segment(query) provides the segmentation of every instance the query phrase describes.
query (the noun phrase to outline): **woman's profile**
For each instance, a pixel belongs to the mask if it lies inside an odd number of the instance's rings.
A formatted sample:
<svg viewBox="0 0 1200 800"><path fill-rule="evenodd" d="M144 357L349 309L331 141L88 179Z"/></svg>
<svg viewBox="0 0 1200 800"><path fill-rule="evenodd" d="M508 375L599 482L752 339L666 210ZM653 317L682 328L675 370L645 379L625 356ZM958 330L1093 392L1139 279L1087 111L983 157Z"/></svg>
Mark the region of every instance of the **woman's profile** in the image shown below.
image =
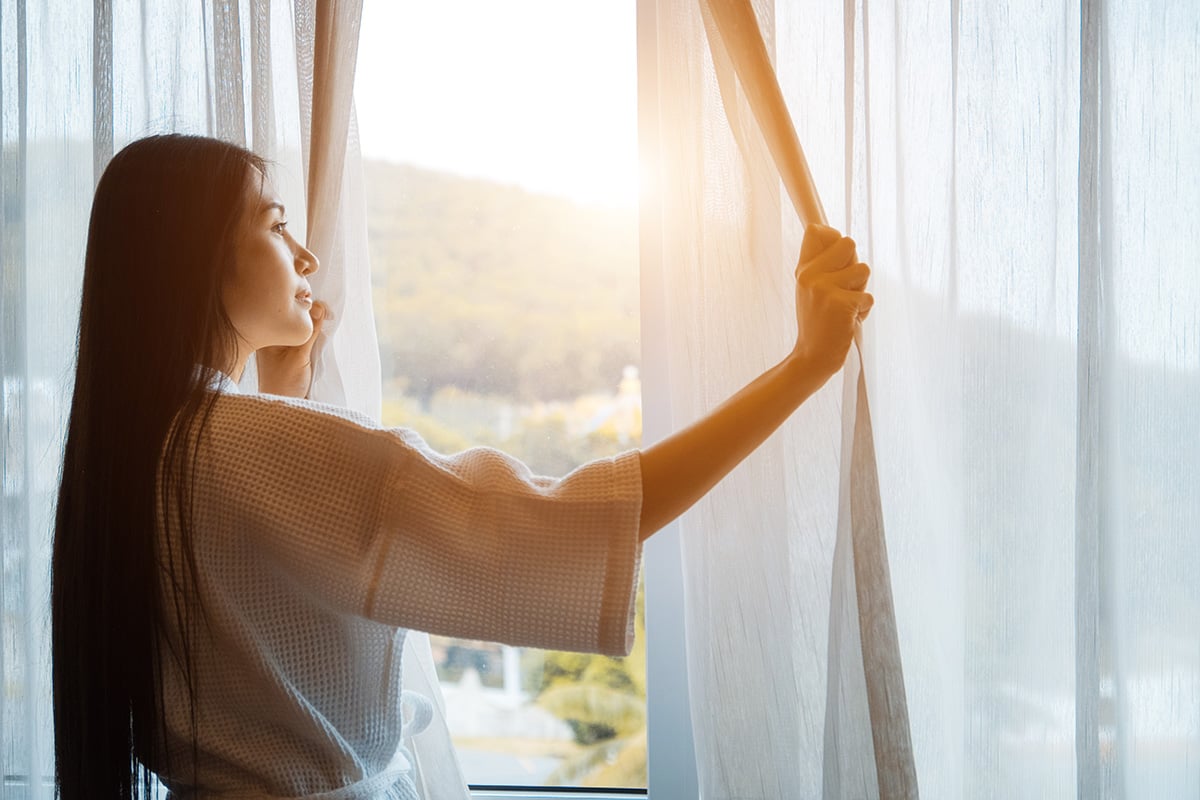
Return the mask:
<svg viewBox="0 0 1200 800"><path fill-rule="evenodd" d="M508 455L482 447L451 455L436 454L412 431L384 428L361 414L307 400L313 351L326 312L307 283L319 260L291 236L265 161L247 150L214 139L173 134L137 140L113 157L97 186L88 231L75 378L57 510L52 568L52 623L56 780L62 799L149 797L156 776L179 798L416 798L399 746L402 733L400 658L407 629L550 648L623 654L629 649L641 543L706 493L841 367L857 324L871 308L867 266L858 262L854 243L826 227L809 227L797 269L797 340L782 343L780 363L694 424L644 449L587 464L560 479L537 476ZM260 392L240 394L236 382L255 353Z"/></svg>

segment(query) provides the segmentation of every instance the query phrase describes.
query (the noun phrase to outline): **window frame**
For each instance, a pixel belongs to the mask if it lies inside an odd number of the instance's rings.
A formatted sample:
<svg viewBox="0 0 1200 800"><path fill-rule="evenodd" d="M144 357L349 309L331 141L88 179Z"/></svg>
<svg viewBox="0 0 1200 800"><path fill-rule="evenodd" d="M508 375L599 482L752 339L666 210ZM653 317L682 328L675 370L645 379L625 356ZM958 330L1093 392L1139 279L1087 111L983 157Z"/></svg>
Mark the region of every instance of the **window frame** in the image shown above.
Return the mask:
<svg viewBox="0 0 1200 800"><path fill-rule="evenodd" d="M642 552L645 578L647 684L647 791L654 800L693 800L700 797L690 710L685 628L683 571L679 521L675 521L646 541ZM658 187L662 185L660 164L661 134L658 89L658 0L636 0L638 127L640 172L639 217L639 266L642 355L643 443L656 442L674 429L669 398L669 362L665 310L667 297L662 260L662 202Z"/></svg>
<svg viewBox="0 0 1200 800"><path fill-rule="evenodd" d="M542 788L500 789L484 786L470 791L474 800L621 800L641 796L662 800L695 800L699 794L688 690L680 524L674 521L644 543L642 567L645 574L647 696L647 788L645 792ZM641 183L639 210L639 264L642 367L643 443L657 441L673 430L668 391L669 361L666 346L666 322L661 312L667 300L662 267L661 199L657 192L660 139L657 61L657 0L636 0L638 136Z"/></svg>

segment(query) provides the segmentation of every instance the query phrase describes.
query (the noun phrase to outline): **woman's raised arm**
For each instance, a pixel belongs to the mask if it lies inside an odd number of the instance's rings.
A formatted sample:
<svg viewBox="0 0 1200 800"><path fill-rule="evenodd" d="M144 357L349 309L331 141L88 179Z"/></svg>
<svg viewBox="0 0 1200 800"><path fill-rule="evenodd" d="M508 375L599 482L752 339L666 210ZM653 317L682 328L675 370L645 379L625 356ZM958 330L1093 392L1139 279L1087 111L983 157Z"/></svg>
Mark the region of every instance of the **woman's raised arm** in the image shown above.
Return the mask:
<svg viewBox="0 0 1200 800"><path fill-rule="evenodd" d="M869 311L874 300L865 290L870 269L857 261L855 243L831 228L814 224L807 228L796 273L797 342L787 357L702 418L641 451L643 497L640 530L643 540L683 513L773 433L808 397L817 391L844 364L856 327Z"/></svg>

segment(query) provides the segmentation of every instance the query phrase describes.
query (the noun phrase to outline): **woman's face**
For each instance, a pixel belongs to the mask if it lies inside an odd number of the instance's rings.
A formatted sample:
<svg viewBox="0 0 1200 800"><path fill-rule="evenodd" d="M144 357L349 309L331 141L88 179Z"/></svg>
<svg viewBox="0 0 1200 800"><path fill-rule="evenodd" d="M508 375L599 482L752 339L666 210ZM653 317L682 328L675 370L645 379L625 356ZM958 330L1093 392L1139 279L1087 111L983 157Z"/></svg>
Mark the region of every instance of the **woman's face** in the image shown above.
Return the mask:
<svg viewBox="0 0 1200 800"><path fill-rule="evenodd" d="M251 351L266 347L283 345L292 346L303 344L312 334L311 310L313 299L307 276L319 269L319 263L315 255L297 242L286 229L286 210L268 181L256 169L250 169L246 184L246 215L236 247L232 274L221 289L225 311L246 348Z"/></svg>

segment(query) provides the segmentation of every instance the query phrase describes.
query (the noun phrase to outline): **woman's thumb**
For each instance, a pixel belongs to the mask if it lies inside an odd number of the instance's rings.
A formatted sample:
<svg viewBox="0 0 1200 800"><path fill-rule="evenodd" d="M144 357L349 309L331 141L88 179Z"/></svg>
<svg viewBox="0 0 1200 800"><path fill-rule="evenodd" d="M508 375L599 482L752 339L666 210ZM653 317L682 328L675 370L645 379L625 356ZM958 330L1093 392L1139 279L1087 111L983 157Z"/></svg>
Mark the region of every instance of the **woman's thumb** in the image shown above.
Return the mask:
<svg viewBox="0 0 1200 800"><path fill-rule="evenodd" d="M311 349L321 331L326 320L331 317L327 306L324 302L316 301L310 310L310 316L312 320L312 333L307 343Z"/></svg>

